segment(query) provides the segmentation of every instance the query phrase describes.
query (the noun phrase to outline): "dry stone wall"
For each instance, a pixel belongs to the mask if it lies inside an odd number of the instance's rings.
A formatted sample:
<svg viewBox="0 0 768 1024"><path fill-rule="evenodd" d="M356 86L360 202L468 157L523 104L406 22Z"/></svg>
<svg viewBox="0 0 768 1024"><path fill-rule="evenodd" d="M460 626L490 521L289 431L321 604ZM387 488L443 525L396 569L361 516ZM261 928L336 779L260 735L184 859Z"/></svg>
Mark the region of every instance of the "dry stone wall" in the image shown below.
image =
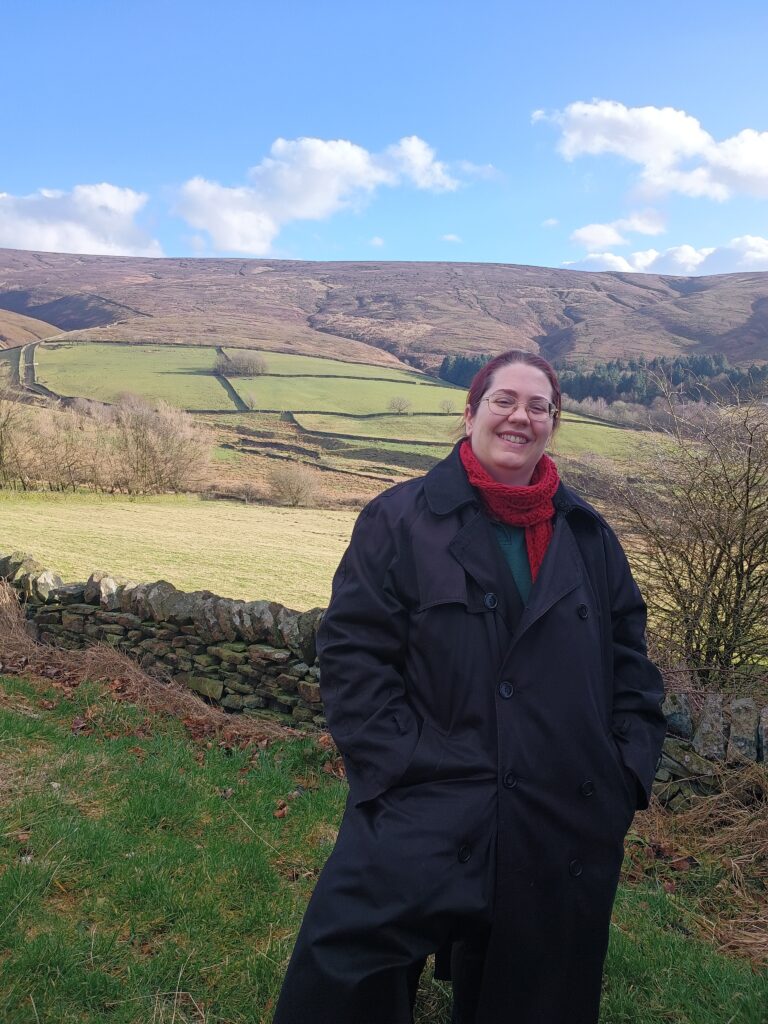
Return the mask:
<svg viewBox="0 0 768 1024"><path fill-rule="evenodd" d="M324 726L314 640L322 609L298 612L273 602L227 600L207 591L181 592L168 582L136 583L120 579L95 571L85 583L67 583L23 552L0 556L0 577L12 583L25 607L31 631L40 641L73 649L99 641L128 652L149 672L169 677L233 712L268 708L297 723Z"/></svg>
<svg viewBox="0 0 768 1024"><path fill-rule="evenodd" d="M12 583L24 605L30 628L40 641L66 647L82 647L97 640L133 654L147 671L169 677L235 713L268 709L297 724L324 726L314 637L323 609L299 612L268 601L246 602L222 598L208 591L181 592L168 582L134 583L95 571L85 583L67 583L23 552L0 557L0 577ZM685 806L693 795L714 792L718 786L717 766L768 760L768 710L747 696L726 701L721 694L709 693L696 714L686 693L671 693L663 704L669 731L653 788L661 800L674 809Z"/></svg>

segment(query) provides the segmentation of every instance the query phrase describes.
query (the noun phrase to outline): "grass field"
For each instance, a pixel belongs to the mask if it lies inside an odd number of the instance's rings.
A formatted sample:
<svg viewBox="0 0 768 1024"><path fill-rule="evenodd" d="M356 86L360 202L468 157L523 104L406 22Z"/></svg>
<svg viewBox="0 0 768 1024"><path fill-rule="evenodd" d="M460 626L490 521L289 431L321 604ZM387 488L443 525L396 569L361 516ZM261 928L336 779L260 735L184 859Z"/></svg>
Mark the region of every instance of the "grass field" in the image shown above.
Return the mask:
<svg viewBox="0 0 768 1024"><path fill-rule="evenodd" d="M459 435L460 423L459 415L429 415L362 417L301 414L295 416L297 423L305 429L364 438L412 441L438 441L453 444ZM552 442L552 447L555 451L571 457L587 454L593 454L620 460L632 459L638 452L638 448L648 442L649 434L629 429L620 429L567 415L564 419Z"/></svg>
<svg viewBox="0 0 768 1024"><path fill-rule="evenodd" d="M23 549L70 581L85 580L97 568L138 581L167 580L182 590L209 589L222 596L248 600L269 599L300 610L327 604L332 576L349 539L356 514L349 511L294 509L205 501L192 497L165 497L131 500L109 496L0 492L0 553Z"/></svg>
<svg viewBox="0 0 768 1024"><path fill-rule="evenodd" d="M152 401L162 400L180 408L224 410L235 409L234 403L220 383L210 372L215 360L215 350L211 348L96 344L87 343L58 346L39 345L36 352L36 374L38 381L59 394L91 398L112 403L123 393L128 392L140 395Z"/></svg>
<svg viewBox="0 0 768 1024"><path fill-rule="evenodd" d="M268 1024L304 907L334 840L346 796L346 785L322 769L330 754L311 741L292 740L265 750L233 749L213 743L194 743L176 721L117 702L106 689L86 684L75 690L0 676L0 964L0 1020L10 1024ZM722 956L695 935L707 930L701 896L725 876L719 865L705 862L678 878L675 894L668 894L655 868L645 881L620 887L611 928L601 1023L610 1024L764 1024L768 995L768 977L754 973L746 962ZM448 1024L448 987L424 977L416 1013L416 1024ZM288 811L274 816L283 801Z"/></svg>
<svg viewBox="0 0 768 1024"><path fill-rule="evenodd" d="M251 379L231 378L231 384L244 401L258 410L335 412L355 414L385 413L392 398L401 397L410 402L413 413L438 412L442 403L463 394L451 386L423 383L417 380L407 381L385 381L360 378L353 381L344 378L294 377L289 378L262 376Z"/></svg>
<svg viewBox="0 0 768 1024"><path fill-rule="evenodd" d="M410 383L430 380L419 373L369 364L345 362L339 360L266 351L260 351L266 363L267 374L339 376L362 378L389 379ZM256 351L252 349L228 348L224 347L225 354L235 356Z"/></svg>

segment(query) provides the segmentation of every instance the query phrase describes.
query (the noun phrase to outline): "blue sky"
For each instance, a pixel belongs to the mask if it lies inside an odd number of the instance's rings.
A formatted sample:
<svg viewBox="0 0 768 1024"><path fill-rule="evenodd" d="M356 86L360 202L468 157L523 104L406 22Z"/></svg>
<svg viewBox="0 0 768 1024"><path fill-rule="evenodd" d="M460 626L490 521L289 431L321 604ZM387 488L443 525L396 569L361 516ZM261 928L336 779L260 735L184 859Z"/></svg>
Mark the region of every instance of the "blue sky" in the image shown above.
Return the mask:
<svg viewBox="0 0 768 1024"><path fill-rule="evenodd" d="M179 256L243 256L328 260L454 260L690 274L768 269L768 76L764 73L768 10L763 2L608 3L393 0L385 4L330 0L179 2L175 0L7 0L3 6L2 145L0 152L0 246L58 251Z"/></svg>

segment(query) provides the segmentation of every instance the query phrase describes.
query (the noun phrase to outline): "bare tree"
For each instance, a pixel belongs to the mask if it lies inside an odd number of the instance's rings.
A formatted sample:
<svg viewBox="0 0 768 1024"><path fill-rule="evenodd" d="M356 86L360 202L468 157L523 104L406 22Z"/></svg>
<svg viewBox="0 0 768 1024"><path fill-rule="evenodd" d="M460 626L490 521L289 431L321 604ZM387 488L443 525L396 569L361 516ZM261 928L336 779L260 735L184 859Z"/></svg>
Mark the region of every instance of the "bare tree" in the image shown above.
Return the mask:
<svg viewBox="0 0 768 1024"><path fill-rule="evenodd" d="M387 407L390 413L399 414L403 414L408 413L411 409L411 404L410 400L403 396L399 395L395 395L390 400Z"/></svg>
<svg viewBox="0 0 768 1024"><path fill-rule="evenodd" d="M634 472L644 471L645 483L616 487L616 512L634 536L637 547L636 569L650 606L649 629L660 648L696 671L725 669L758 663L768 658L768 406L758 401L682 405L668 392L669 428L660 436L652 456L644 459Z"/></svg>
<svg viewBox="0 0 768 1024"><path fill-rule="evenodd" d="M15 400L10 388L3 388L0 392L0 486L26 488L29 482L25 454L26 447L24 443L30 417L28 408Z"/></svg>
<svg viewBox="0 0 768 1024"><path fill-rule="evenodd" d="M259 376L267 372L267 366L266 361L260 353L246 350L230 353L229 355L221 354L217 357L215 365L215 372L227 376L233 376L252 377Z"/></svg>
<svg viewBox="0 0 768 1024"><path fill-rule="evenodd" d="M439 408L442 413L447 414L452 414L456 412L456 406L454 400L450 399L446 399L442 401L441 400Z"/></svg>
<svg viewBox="0 0 768 1024"><path fill-rule="evenodd" d="M273 496L279 503L295 507L316 503L321 493L317 473L304 464L296 462L285 462L273 468L269 475L269 479Z"/></svg>

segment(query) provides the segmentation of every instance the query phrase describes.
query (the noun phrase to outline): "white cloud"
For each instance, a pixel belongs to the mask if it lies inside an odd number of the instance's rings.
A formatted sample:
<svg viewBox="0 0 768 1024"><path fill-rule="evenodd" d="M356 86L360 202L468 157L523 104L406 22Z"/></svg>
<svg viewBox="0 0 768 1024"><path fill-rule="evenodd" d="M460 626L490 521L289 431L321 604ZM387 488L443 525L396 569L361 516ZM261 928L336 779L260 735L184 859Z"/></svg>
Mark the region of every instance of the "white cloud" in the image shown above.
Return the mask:
<svg viewBox="0 0 768 1024"><path fill-rule="evenodd" d="M587 225L575 230L570 237L571 241L584 246L589 252L594 252L606 247L626 244L626 240L613 224L605 224L596 223Z"/></svg>
<svg viewBox="0 0 768 1024"><path fill-rule="evenodd" d="M668 107L628 107L616 101L596 99L590 102L574 102L561 111L550 113L535 111L532 117L533 122L550 121L562 130L557 149L569 161L583 155L614 154L640 166L639 190L647 195L661 195L675 192L690 196L724 200L737 193L768 197L768 133L748 128L719 142L705 130L697 119L684 111Z"/></svg>
<svg viewBox="0 0 768 1024"><path fill-rule="evenodd" d="M45 189L22 197L0 192L0 246L43 251L101 255L163 256L159 242L149 237L135 222L135 217L147 202L147 194L106 183L76 186L69 192Z"/></svg>
<svg viewBox="0 0 768 1024"><path fill-rule="evenodd" d="M369 245L376 247L382 247L385 243L383 238L379 236L373 236L369 241Z"/></svg>
<svg viewBox="0 0 768 1024"><path fill-rule="evenodd" d="M388 147L385 156L391 158L396 168L419 188L437 191L452 191L458 188L460 182L450 176L444 163L435 160L435 151L423 140L416 136L410 136L402 139L395 145Z"/></svg>
<svg viewBox="0 0 768 1024"><path fill-rule="evenodd" d="M496 180L503 177L502 173L491 163L481 165L465 160L459 160L456 166L458 170L463 174L469 177L474 177L483 180Z"/></svg>
<svg viewBox="0 0 768 1024"><path fill-rule="evenodd" d="M437 160L433 149L418 136L409 136L390 146L382 154L375 154L347 140L326 140L314 138L278 139L272 144L269 155L249 171L247 185L230 187L198 177L185 182L180 189L175 211L192 226L209 234L216 250L267 255L283 226L296 220L323 220L344 209L359 208L380 188L411 184L420 189L436 192L453 191L460 183L449 174L445 164Z"/></svg>
<svg viewBox="0 0 768 1024"><path fill-rule="evenodd" d="M768 271L768 239L760 236L746 235L734 238L722 246L697 248L688 244L671 247L663 251L652 249L635 252L626 257L610 252L593 252L578 261L568 262L568 266L578 269L618 271L628 273L648 273L683 276L761 271Z"/></svg>
<svg viewBox="0 0 768 1024"><path fill-rule="evenodd" d="M607 223L593 223L577 229L570 235L570 240L585 247L590 252L597 252L613 246L628 244L623 232L653 235L663 233L665 229L663 218L654 209L630 213L627 217Z"/></svg>
<svg viewBox="0 0 768 1024"><path fill-rule="evenodd" d="M555 227L559 225L559 219L552 217L545 219L542 223L542 227L549 228Z"/></svg>
<svg viewBox="0 0 768 1024"><path fill-rule="evenodd" d="M461 237L456 234L451 233L447 233L440 236L440 240L444 242L451 243L461 243L462 241Z"/></svg>

